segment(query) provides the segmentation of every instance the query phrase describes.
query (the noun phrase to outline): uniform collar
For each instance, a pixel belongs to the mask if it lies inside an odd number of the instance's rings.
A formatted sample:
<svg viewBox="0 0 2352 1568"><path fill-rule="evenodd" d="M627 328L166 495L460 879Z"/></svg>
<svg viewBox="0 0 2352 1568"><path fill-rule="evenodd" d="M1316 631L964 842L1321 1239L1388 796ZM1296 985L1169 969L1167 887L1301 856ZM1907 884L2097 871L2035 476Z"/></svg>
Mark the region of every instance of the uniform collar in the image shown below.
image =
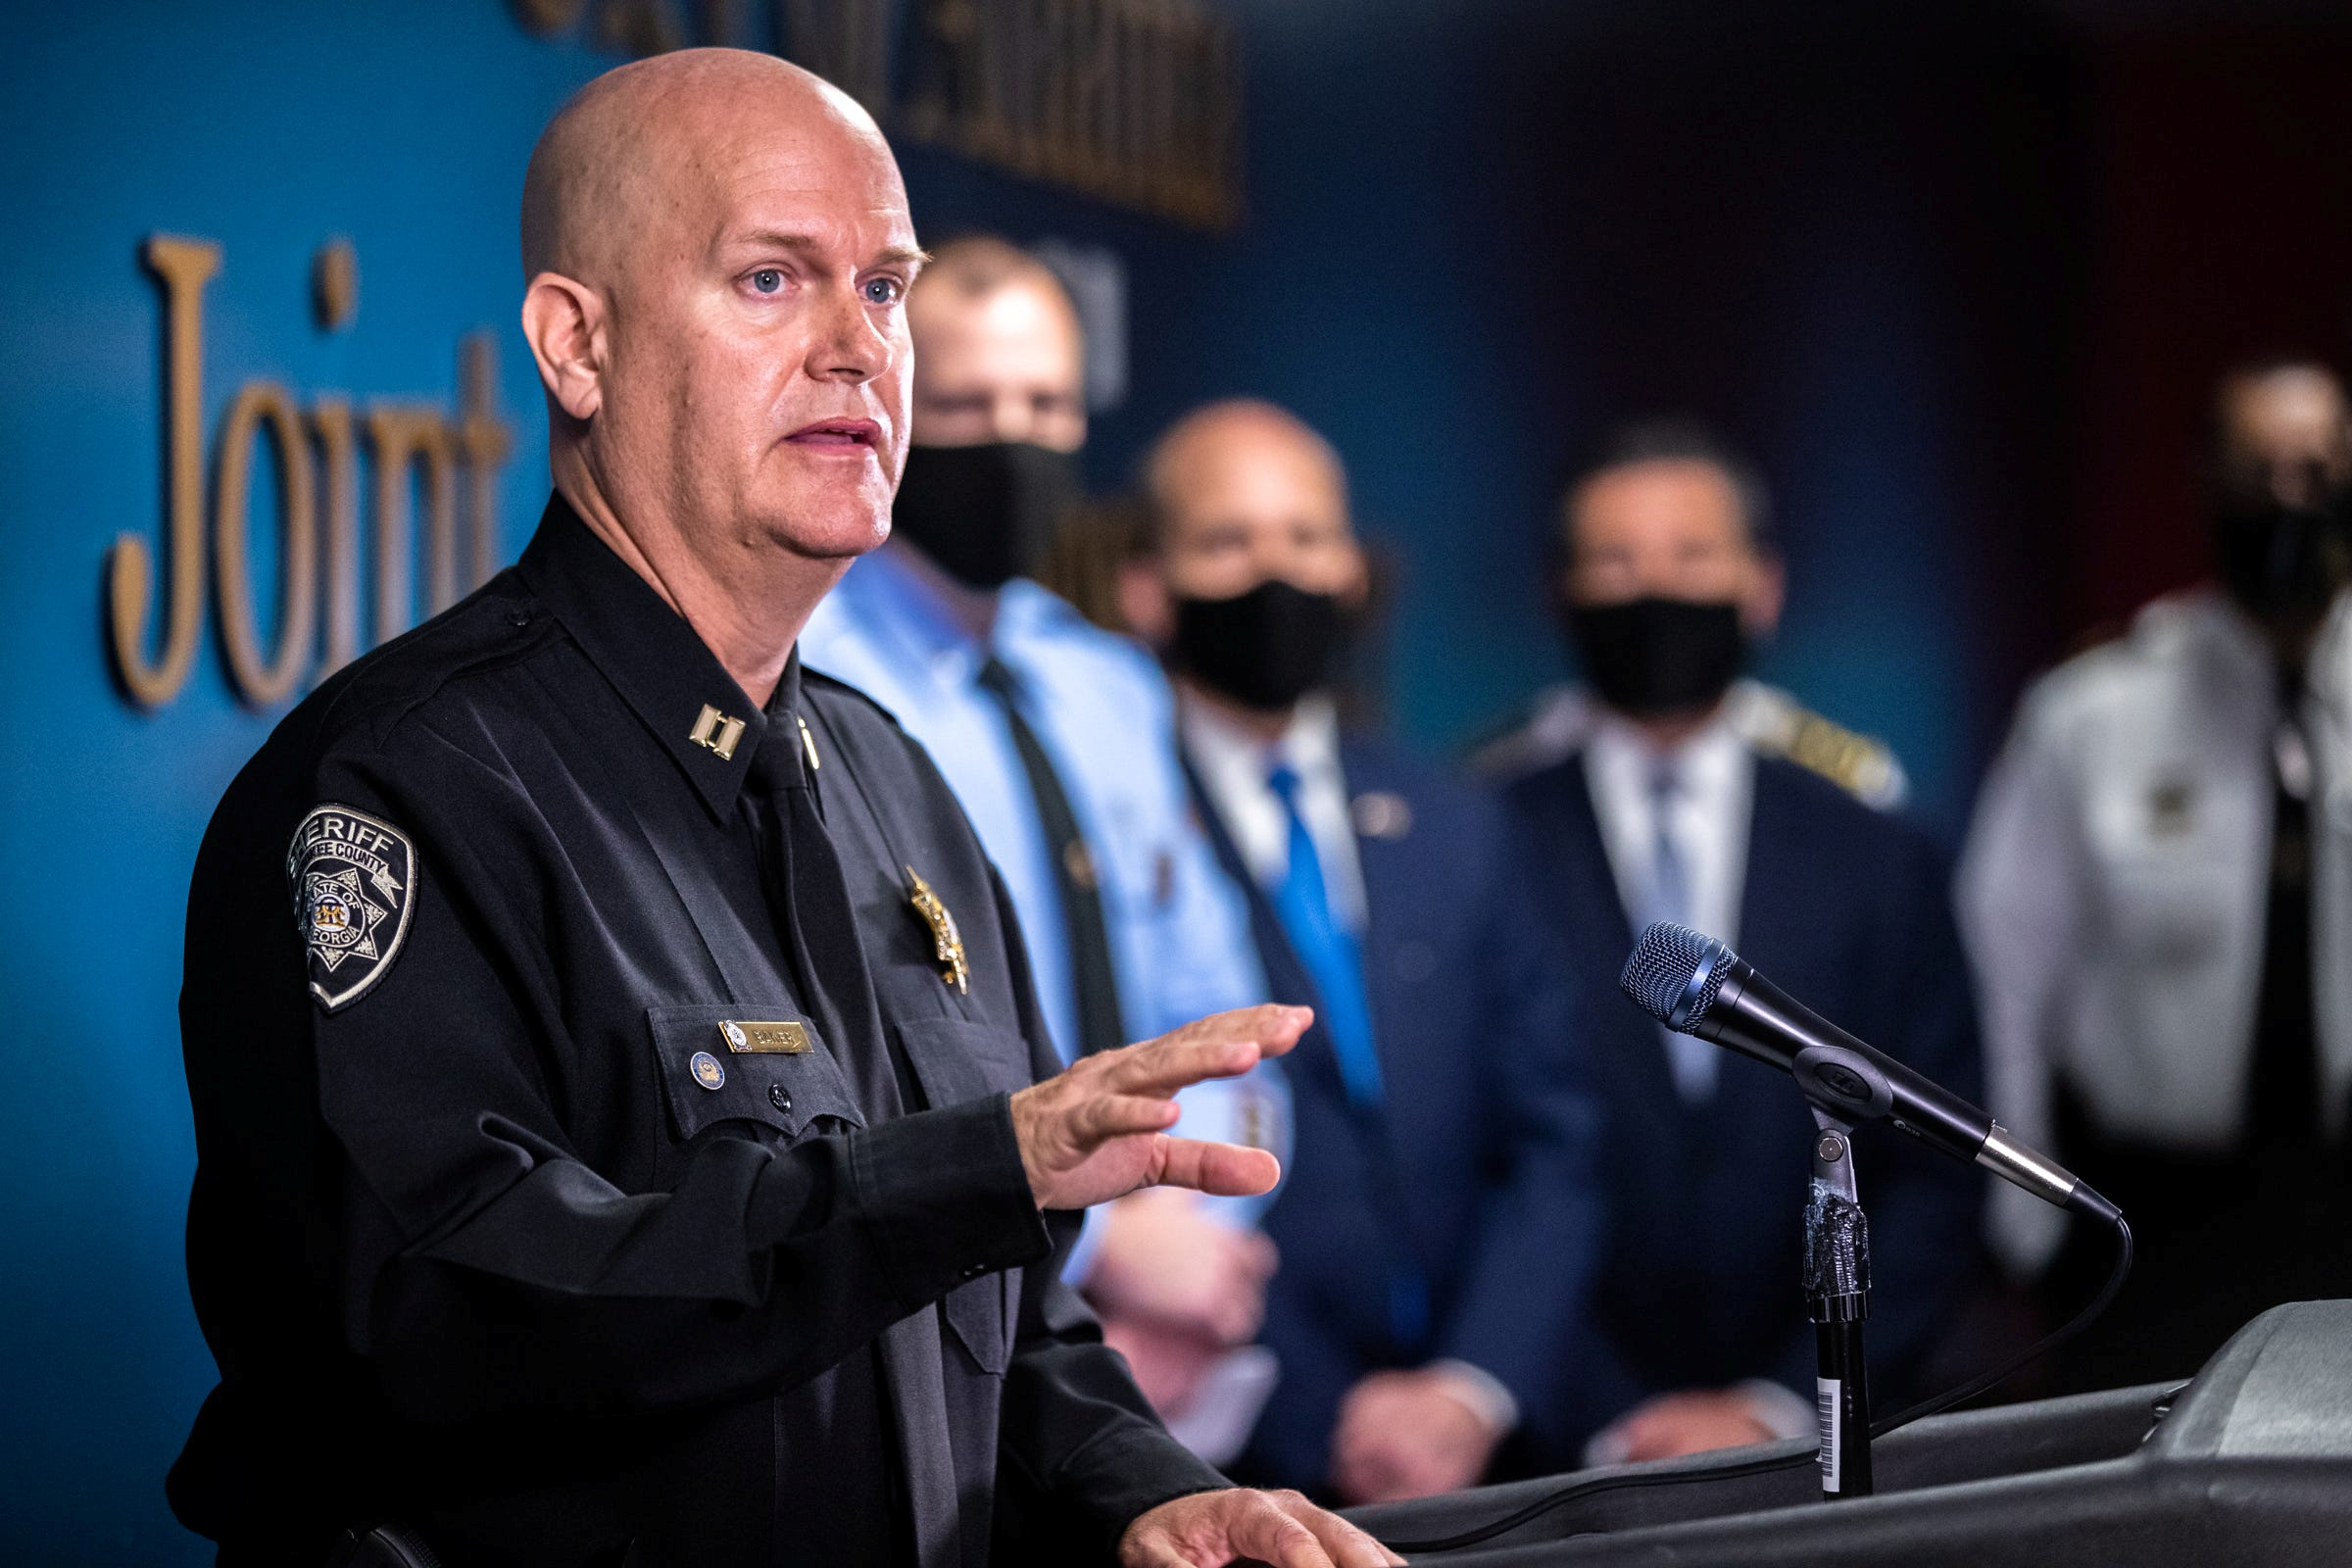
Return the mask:
<svg viewBox="0 0 2352 1568"><path fill-rule="evenodd" d="M1658 752L1634 722L1606 709L1599 709L1587 745L1597 766L1636 784L1637 794L1643 793L1661 766L1670 766L1683 789L1702 796L1720 789L1735 776L1744 745L1729 718L1728 707L1723 707L1699 729L1669 752Z"/></svg>
<svg viewBox="0 0 2352 1568"><path fill-rule="evenodd" d="M552 497L518 565L524 581L650 730L715 815L729 816L759 749L774 724L788 725L801 704L801 663L796 646L765 711L754 705L686 620L586 525L560 493Z"/></svg>

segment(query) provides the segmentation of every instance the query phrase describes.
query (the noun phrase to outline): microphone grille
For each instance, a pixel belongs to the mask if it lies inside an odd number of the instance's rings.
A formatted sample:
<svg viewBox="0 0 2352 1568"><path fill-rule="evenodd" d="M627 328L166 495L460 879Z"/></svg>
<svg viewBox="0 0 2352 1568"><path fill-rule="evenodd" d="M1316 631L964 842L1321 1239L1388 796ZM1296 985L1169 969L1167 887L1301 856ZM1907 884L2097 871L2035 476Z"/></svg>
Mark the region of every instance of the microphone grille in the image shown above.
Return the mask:
<svg viewBox="0 0 2352 1568"><path fill-rule="evenodd" d="M1703 1018L1715 1000L1729 966L1721 960L1731 956L1722 943L1682 924L1660 921L1649 925L1621 972L1620 987L1630 1000L1659 1022L1686 1033Z"/></svg>

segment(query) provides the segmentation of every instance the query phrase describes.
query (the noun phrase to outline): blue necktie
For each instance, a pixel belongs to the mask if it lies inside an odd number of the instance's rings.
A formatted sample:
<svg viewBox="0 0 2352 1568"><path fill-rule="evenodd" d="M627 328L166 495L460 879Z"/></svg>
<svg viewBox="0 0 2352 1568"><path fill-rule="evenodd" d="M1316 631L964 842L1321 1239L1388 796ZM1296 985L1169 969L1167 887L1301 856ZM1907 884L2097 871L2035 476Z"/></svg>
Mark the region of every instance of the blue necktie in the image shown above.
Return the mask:
<svg viewBox="0 0 2352 1568"><path fill-rule="evenodd" d="M1382 1094L1381 1075L1357 942L1334 915L1312 836L1303 821L1298 803L1299 777L1287 765L1277 764L1270 772L1267 783L1284 807L1287 823L1287 867L1282 881L1270 891L1275 908L1290 942L1320 995L1321 1020L1334 1047L1349 1100L1358 1106L1378 1105Z"/></svg>
<svg viewBox="0 0 2352 1568"><path fill-rule="evenodd" d="M1672 810L1682 785L1673 761L1661 760L1653 764L1648 789L1653 837L1647 919L1688 923L1692 913L1689 871L1672 831ZM1714 1046L1692 1035L1664 1031L1672 1075L1681 1098L1690 1103L1711 1098L1717 1065Z"/></svg>

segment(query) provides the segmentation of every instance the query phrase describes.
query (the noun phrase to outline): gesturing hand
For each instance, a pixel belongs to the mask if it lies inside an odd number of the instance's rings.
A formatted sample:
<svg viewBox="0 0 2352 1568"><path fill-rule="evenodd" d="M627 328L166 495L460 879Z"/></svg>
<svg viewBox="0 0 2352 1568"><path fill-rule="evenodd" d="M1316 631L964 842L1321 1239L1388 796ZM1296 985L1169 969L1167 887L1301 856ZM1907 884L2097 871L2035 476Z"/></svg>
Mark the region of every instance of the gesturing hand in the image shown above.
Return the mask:
<svg viewBox="0 0 2352 1568"><path fill-rule="evenodd" d="M1172 1095L1195 1082L1244 1074L1263 1056L1280 1055L1294 1046L1313 1016L1308 1008L1269 1004L1211 1015L1151 1042L1082 1057L1062 1073L1011 1095L1009 1108L1032 1193L1041 1208L1077 1208L1112 1200L1140 1187L1164 1184L1224 1196L1251 1196L1271 1190L1281 1173L1278 1161L1267 1152L1164 1135L1179 1115Z"/></svg>

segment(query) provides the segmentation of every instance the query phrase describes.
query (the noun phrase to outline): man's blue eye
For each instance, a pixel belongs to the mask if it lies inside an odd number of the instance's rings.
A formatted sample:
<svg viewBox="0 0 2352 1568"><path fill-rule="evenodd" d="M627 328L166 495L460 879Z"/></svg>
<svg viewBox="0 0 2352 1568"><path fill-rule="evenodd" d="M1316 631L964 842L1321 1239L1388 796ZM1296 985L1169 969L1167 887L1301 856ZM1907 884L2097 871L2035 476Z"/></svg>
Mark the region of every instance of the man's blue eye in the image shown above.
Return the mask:
<svg viewBox="0 0 2352 1568"><path fill-rule="evenodd" d="M780 271L772 269L762 269L755 271L751 276L751 280L756 290L764 294L776 293L781 287L783 279Z"/></svg>
<svg viewBox="0 0 2352 1568"><path fill-rule="evenodd" d="M870 304L887 305L895 303L900 296L901 286L895 278L878 277L868 281L865 286L865 294Z"/></svg>

